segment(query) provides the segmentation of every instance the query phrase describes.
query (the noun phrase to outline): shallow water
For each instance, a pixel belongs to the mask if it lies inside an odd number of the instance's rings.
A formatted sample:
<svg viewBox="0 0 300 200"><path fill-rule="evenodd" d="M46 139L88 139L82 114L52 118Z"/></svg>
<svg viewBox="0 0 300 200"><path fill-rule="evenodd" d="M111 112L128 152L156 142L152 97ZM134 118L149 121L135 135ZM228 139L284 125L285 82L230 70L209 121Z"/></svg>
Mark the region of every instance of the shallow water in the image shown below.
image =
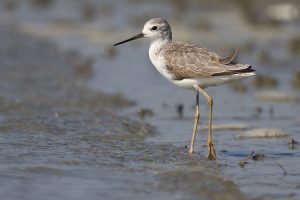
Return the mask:
<svg viewBox="0 0 300 200"><path fill-rule="evenodd" d="M0 43L0 80L1 84L0 101L1 107L0 136L0 171L1 197L8 199L97 199L101 198L110 199L189 199L202 198L219 199L225 195L230 199L246 199L233 182L222 177L215 163L208 162L199 155L189 157L186 149L169 144L163 144L152 142L144 142L145 138L157 133L153 127L147 124L117 115L114 110L123 108L133 104L119 95L109 95L94 91L80 82L81 78L77 77L69 56L44 40L23 35L5 26L0 28L0 37L6 42ZM199 183L200 177L207 180ZM219 192L214 192L217 187Z"/></svg>
<svg viewBox="0 0 300 200"><path fill-rule="evenodd" d="M168 172L169 168L184 168L190 161L195 165L193 169L202 168L188 159L185 147L189 145L192 129L195 95L191 92L173 86L160 76L148 59L147 41L135 41L111 50L111 44L123 40L140 31L144 22L152 16L163 16L171 23L175 40L189 41L200 44L216 51L222 55L227 55L231 47L236 46L240 49L238 61L252 64L259 74L266 74L276 78L279 82L279 86L271 89L297 96L300 91L290 86L294 70L299 70L299 56L291 55L288 42L299 34L299 19L278 26L264 22L264 15L252 25L241 16L242 5L225 5L212 2L190 3L186 8L168 0L163 4L143 2L90 1L86 4L94 5L99 11L91 21L83 17L81 10L83 3L79 2L60 1L52 4L45 9L46 13L37 19L42 9L22 2L15 11L2 13L2 23L13 25L20 30L29 34L53 39L65 50L79 50L84 57L91 57L95 59L92 76L87 79L88 86L96 90L112 93L120 93L136 102L137 106L123 110L113 109L120 115L134 119L138 119L136 112L140 107L149 108L154 112L154 116L145 119L149 124L154 125L159 133L147 138L144 143L117 143L116 149L122 147L120 152L111 151L99 154L99 149L105 149L102 145L113 145L113 143L97 144L97 134L86 138L82 142L74 144L73 151L79 147L79 157L74 160L79 166L70 164L72 170L67 173L84 173L73 180L72 175L58 182L48 183L50 188L63 187L64 183L76 182L67 194L69 199L73 196L96 198L99 194L114 199L118 198L128 189L125 183L130 182L131 191L140 190L139 184L145 174L138 171L151 171L143 183L145 190L136 194L128 193L125 199L158 198L169 197L177 185L163 188L161 183L178 181L171 178L174 171ZM300 108L298 100L282 101L284 102L255 100L255 93L270 89L263 89L254 87L253 78L238 83L246 86L246 93L235 92L230 85L206 89L214 98L214 124L244 124L252 128L280 128L289 133L288 137L267 139L238 139L234 137L243 131L226 130L214 131L214 138L223 176L235 182L242 191L251 197L257 197L265 199L299 199L300 195L299 189L300 185L299 161L300 151L297 143L294 149L289 149L288 140L290 136L300 142L299 125L296 121L299 116ZM55 162L39 166L29 166L21 169L37 175L49 173L54 176L65 172ZM206 156L206 131L199 131L196 146L197 155ZM242 169L238 163L253 151L265 154L265 159L256 161L251 160ZM205 99L200 98L200 128L207 123L207 110ZM192 177L181 170L178 174L179 180L187 179L197 183L197 177ZM179 119L175 108L180 104L184 105L184 117ZM261 8L256 12L260 13L267 7L254 1L251 8ZM15 174L18 169L2 172L8 178L4 181L12 180L9 174ZM52 145L58 149L53 155L63 155L64 149L60 149L58 143ZM168 174L159 181L154 175L156 171ZM40 181L31 187L40 190L39 185L45 183L43 179L35 179ZM109 192L105 193L103 187L108 190L117 189L122 192L112 194ZM101 166L101 172L96 179L91 179L97 172L98 168L94 166ZM183 193L174 194L174 199L183 199ZM134 176L124 172L124 168L135 171ZM193 189L185 189L193 194L191 198L198 193ZM100 187L103 194L93 193ZM125 160L130 162L124 166L121 162ZM158 187L160 192L152 196ZM45 149L45 156L51 157ZM143 161L136 162L136 156ZM69 156L66 162L73 162ZM265 5L273 5L272 0ZM76 195L76 191L84 192ZM112 179L108 174L114 174ZM152 152L155 148L159 152ZM103 185L99 186L99 179ZM9 189L7 194L13 193ZM101 136L98 141L103 141ZM36 140L42 142L42 138ZM145 188L150 184L151 188ZM66 194L60 193L60 197Z"/></svg>

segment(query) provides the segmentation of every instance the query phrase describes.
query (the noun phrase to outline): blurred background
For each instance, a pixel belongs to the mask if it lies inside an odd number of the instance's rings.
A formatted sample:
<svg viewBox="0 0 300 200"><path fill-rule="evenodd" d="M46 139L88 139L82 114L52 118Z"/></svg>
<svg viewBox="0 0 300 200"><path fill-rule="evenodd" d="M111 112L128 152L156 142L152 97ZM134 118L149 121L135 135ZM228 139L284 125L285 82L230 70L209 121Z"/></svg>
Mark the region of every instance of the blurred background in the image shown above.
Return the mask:
<svg viewBox="0 0 300 200"><path fill-rule="evenodd" d="M234 48L238 47L237 62L251 64L257 71L256 77L227 85L206 89L214 99L214 136L219 158L229 166L222 169L223 173L239 185L242 191L254 197L262 197L273 199L300 199L299 180L300 153L297 147L289 148L291 139L300 141L300 91L300 0L190 0L186 1L176 0L154 1L136 0L84 0L0 0L0 24L11 27L25 34L52 41L73 58L74 68L78 76L77 83L86 85L96 91L101 91L111 94L120 94L135 102L135 106L117 111L119 115L143 121L155 126L160 134L147 138L146 142L169 143L179 146L189 145L192 128L195 97L192 92L175 87L161 76L152 65L148 57L149 41L142 39L116 47L111 45L139 33L148 19L159 17L166 19L171 26L174 40L195 43L214 51L224 57L228 56ZM207 110L205 99L200 97L200 131L196 149L202 156L206 154L205 142L206 138ZM253 150L269 158L260 162L256 162L245 170L237 164L240 159L246 156ZM240 135L244 131L252 131L250 137L263 136L255 139L239 139L247 136ZM282 171L273 161L281 163L289 175L282 177Z"/></svg>

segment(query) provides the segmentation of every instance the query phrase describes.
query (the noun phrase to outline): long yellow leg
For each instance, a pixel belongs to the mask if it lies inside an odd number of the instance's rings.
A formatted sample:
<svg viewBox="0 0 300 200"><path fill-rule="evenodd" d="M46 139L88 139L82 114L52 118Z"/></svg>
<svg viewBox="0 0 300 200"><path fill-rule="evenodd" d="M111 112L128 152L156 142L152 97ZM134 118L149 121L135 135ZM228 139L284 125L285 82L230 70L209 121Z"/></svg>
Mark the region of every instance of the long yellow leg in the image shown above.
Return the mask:
<svg viewBox="0 0 300 200"><path fill-rule="evenodd" d="M207 99L208 107L209 107L208 116L209 123L208 124L208 137L207 141L208 147L208 159L215 160L217 157L215 152L214 143L213 145L212 130L211 132L212 126L212 113L213 101L212 97L207 94L204 90L197 85L193 87Z"/></svg>
<svg viewBox="0 0 300 200"><path fill-rule="evenodd" d="M193 131L192 136L191 143L189 151L190 154L194 153L194 146L196 135L198 125L199 117L200 116L199 113L199 93L197 90L196 95L196 109L194 115L194 120Z"/></svg>

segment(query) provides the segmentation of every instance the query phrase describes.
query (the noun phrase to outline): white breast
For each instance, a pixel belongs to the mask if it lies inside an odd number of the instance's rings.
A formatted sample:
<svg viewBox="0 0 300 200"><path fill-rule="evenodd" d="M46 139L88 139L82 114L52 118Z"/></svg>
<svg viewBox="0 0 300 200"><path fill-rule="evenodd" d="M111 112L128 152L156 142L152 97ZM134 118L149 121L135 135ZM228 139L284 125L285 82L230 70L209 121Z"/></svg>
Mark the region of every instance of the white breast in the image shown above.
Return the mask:
<svg viewBox="0 0 300 200"><path fill-rule="evenodd" d="M163 44L162 41L153 41L150 46L149 51L149 57L152 63L159 72L166 78L171 81L173 77L172 74L169 73L167 69L167 67L165 63L165 60L163 56L159 54L159 51L162 44Z"/></svg>

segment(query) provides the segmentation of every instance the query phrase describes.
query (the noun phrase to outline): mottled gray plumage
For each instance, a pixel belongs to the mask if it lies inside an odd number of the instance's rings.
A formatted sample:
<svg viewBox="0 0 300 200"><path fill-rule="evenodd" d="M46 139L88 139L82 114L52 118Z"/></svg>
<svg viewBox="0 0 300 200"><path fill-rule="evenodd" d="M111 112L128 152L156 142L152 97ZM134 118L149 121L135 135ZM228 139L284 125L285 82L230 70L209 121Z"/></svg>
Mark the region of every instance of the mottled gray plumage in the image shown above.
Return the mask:
<svg viewBox="0 0 300 200"><path fill-rule="evenodd" d="M231 55L227 58L223 58L205 48L201 47L197 45L179 42L168 42L161 46L161 48L156 52L158 57L164 58L167 68L168 72L173 75L174 79L179 80L187 78L201 78L213 76L224 75L228 75L240 73L253 72L250 65L244 64L237 64L232 62L236 53L236 51Z"/></svg>

